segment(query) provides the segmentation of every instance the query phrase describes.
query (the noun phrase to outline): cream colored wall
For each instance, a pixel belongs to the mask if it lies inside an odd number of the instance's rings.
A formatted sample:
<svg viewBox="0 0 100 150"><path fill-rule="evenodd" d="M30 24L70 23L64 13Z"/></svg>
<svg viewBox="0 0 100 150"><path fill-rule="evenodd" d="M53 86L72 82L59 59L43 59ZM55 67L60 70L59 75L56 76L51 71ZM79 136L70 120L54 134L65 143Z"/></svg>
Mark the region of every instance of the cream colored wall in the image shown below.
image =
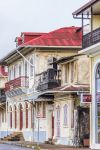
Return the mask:
<svg viewBox="0 0 100 150"><path fill-rule="evenodd" d="M83 55L84 56L80 56L77 63L78 63L78 83L81 84L90 84L90 60L87 56Z"/></svg>
<svg viewBox="0 0 100 150"><path fill-rule="evenodd" d="M93 27L94 31L96 28L100 28L100 15L93 15Z"/></svg>
<svg viewBox="0 0 100 150"><path fill-rule="evenodd" d="M54 115L55 119L54 126L54 137L56 140L57 134L57 122L56 124L57 120L57 116L56 116L57 114L56 109L57 111L57 106L60 106L60 137L67 138L69 139L69 143L73 138L73 128L71 126L73 118L73 113L74 107L73 109L74 103L74 101L72 97L70 96L72 95L66 95L65 97L61 96L63 97L57 97L59 98L56 97L54 101ZM68 123L67 125L64 125L64 115L63 108L66 103L68 107L67 115ZM65 144L67 142L66 140Z"/></svg>
<svg viewBox="0 0 100 150"><path fill-rule="evenodd" d="M57 58L58 59L62 57L65 57L77 54L77 51L71 50L62 51L64 50L60 51L48 51L36 52L36 58L35 56L36 62L36 74L40 73L47 70L48 65L47 64L48 58L53 57Z"/></svg>
<svg viewBox="0 0 100 150"><path fill-rule="evenodd" d="M75 60L73 60L74 65L73 70L73 83L71 80L71 72L72 74L71 69L71 62L67 63L67 62L64 64L60 65L62 72L62 85L69 84L77 84L75 83L80 84L89 84L90 82L89 77L90 79L90 68L89 70L90 66L90 59L86 56L85 55L81 56L75 57ZM66 66L67 68L69 64L69 69L70 70L66 71ZM69 82L66 82L66 77L66 75L68 79L67 80Z"/></svg>
<svg viewBox="0 0 100 150"><path fill-rule="evenodd" d="M7 82L8 78L6 77L0 77L0 88L5 88L5 83Z"/></svg>

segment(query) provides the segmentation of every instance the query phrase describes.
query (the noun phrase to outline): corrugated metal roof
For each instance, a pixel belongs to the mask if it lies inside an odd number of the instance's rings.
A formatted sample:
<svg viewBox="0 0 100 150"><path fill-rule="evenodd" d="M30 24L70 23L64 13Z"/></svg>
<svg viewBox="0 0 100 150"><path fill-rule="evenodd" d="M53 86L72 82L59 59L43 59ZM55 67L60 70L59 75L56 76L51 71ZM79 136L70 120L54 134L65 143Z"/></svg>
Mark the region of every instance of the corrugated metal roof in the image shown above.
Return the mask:
<svg viewBox="0 0 100 150"><path fill-rule="evenodd" d="M22 47L25 46L35 46L33 45L37 46L36 45L40 46L38 45L43 46L81 46L82 42L82 32L79 27L64 27L66 28L61 28L57 30L53 31L43 35L42 36L32 40L21 45Z"/></svg>

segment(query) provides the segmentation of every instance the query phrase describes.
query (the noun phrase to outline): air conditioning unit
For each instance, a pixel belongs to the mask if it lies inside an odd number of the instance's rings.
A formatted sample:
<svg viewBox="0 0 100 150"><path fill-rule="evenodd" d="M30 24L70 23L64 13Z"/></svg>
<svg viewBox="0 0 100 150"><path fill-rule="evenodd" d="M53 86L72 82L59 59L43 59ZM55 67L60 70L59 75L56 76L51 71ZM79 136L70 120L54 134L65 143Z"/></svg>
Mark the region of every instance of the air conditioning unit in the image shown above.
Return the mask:
<svg viewBox="0 0 100 150"><path fill-rule="evenodd" d="M58 69L57 68L56 60L58 60L54 57L49 57L47 62L48 64L48 68Z"/></svg>

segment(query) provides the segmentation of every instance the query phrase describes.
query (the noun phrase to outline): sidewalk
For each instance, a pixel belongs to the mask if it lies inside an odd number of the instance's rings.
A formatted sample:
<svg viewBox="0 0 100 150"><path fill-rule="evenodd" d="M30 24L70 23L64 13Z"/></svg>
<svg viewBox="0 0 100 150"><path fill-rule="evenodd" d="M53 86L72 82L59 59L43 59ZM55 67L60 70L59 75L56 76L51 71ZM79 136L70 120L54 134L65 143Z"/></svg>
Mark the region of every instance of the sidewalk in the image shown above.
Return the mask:
<svg viewBox="0 0 100 150"><path fill-rule="evenodd" d="M58 145L44 144L39 144L40 150L91 150L88 148L80 148L70 147L62 145ZM24 142L20 141L0 141L1 144L7 144L14 145L18 146L23 147L31 148L35 150L36 144L36 143L29 142L25 142L24 140Z"/></svg>

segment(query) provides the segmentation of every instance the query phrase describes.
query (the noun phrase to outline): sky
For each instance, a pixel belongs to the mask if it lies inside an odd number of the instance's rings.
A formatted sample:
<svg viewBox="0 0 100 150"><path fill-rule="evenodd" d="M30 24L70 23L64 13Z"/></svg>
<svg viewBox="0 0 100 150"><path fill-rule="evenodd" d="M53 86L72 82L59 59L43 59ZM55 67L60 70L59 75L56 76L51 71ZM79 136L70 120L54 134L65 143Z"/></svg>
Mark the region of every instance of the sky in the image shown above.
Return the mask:
<svg viewBox="0 0 100 150"><path fill-rule="evenodd" d="M21 32L49 32L62 27L71 26L80 26L81 24L81 20L79 20L73 19L72 13L80 7L89 1L90 0L0 0L0 59L6 55L16 47L14 41L17 36L20 36Z"/></svg>

